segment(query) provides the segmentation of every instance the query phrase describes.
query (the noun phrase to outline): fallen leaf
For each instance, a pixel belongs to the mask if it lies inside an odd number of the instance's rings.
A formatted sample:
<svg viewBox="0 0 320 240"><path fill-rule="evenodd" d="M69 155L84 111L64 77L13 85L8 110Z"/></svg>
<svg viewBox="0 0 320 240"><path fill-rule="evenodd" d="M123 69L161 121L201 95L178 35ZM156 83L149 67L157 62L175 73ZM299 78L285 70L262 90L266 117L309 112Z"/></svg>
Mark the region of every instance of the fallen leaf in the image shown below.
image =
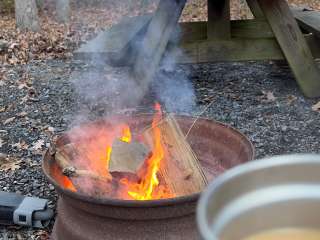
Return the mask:
<svg viewBox="0 0 320 240"><path fill-rule="evenodd" d="M264 91L261 92L263 93L265 98L267 102L273 102L277 99L276 98L273 93L274 92L268 91L266 92Z"/></svg>
<svg viewBox="0 0 320 240"><path fill-rule="evenodd" d="M316 103L316 104L312 106L312 110L318 112L320 112L320 102Z"/></svg>
<svg viewBox="0 0 320 240"><path fill-rule="evenodd" d="M297 97L293 95L289 95L287 98L287 104L290 105L295 101L297 100Z"/></svg>
<svg viewBox="0 0 320 240"><path fill-rule="evenodd" d="M3 81L7 80L6 73L5 71L0 71L0 82L3 82L4 85L6 83Z"/></svg>
<svg viewBox="0 0 320 240"><path fill-rule="evenodd" d="M7 156L4 154L0 154L0 171L14 171L20 168L20 165L21 161L16 159L16 158L11 157Z"/></svg>
<svg viewBox="0 0 320 240"><path fill-rule="evenodd" d="M24 88L30 89L29 88L29 86L24 82L21 83L20 81L18 84L18 89L20 90Z"/></svg>
<svg viewBox="0 0 320 240"><path fill-rule="evenodd" d="M16 235L17 239L18 240L23 240L24 239L20 233L19 233Z"/></svg>
<svg viewBox="0 0 320 240"><path fill-rule="evenodd" d="M25 97L21 98L21 100L20 104L24 104L25 103L29 100L29 96L27 94Z"/></svg>
<svg viewBox="0 0 320 240"><path fill-rule="evenodd" d="M54 133L55 132L55 128L49 126L47 129L50 133Z"/></svg>
<svg viewBox="0 0 320 240"><path fill-rule="evenodd" d="M15 119L15 117L12 117L7 119L2 123L5 125L10 123L14 121Z"/></svg>
<svg viewBox="0 0 320 240"><path fill-rule="evenodd" d="M32 149L36 151L42 149L42 145L43 147L45 143L44 140L41 139L39 140L33 144L33 145Z"/></svg>
<svg viewBox="0 0 320 240"><path fill-rule="evenodd" d="M24 111L22 112L21 112L17 114L16 115L16 116L21 117L25 117L27 114L28 113Z"/></svg>
<svg viewBox="0 0 320 240"><path fill-rule="evenodd" d="M25 141L23 140L19 141L19 142L12 145L13 148L17 148L19 150L25 150L29 148L29 147Z"/></svg>
<svg viewBox="0 0 320 240"><path fill-rule="evenodd" d="M7 108L4 107L0 108L0 113L5 111L6 109Z"/></svg>

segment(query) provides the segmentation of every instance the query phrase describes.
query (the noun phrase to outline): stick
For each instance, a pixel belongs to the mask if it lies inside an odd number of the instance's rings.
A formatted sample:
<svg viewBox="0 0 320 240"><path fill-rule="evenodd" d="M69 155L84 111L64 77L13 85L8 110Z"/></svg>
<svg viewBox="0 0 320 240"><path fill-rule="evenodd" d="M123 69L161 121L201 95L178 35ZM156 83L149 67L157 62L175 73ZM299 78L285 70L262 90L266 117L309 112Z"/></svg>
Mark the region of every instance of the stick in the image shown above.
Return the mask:
<svg viewBox="0 0 320 240"><path fill-rule="evenodd" d="M55 159L57 164L62 170L62 172L65 176L74 178L75 177L84 177L91 178L95 180L107 181L111 181L112 180L112 176L110 174L106 176L101 176L98 174L94 172L87 170L78 169L70 163L73 161L71 159L75 157L77 154L75 149L72 144L67 144L57 150L55 154Z"/></svg>
<svg viewBox="0 0 320 240"><path fill-rule="evenodd" d="M189 135L194 126L199 119L208 109L214 102L214 100L212 100L204 109L204 110L199 113L194 121L190 127L186 135L185 134L185 138L186 140Z"/></svg>

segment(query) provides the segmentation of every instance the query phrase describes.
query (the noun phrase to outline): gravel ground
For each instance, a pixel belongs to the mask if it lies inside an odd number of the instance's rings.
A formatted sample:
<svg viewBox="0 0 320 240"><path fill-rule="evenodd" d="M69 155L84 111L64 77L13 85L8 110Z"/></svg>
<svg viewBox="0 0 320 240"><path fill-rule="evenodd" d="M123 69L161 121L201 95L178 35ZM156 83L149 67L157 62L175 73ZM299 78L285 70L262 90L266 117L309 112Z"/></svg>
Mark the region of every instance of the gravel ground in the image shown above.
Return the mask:
<svg viewBox="0 0 320 240"><path fill-rule="evenodd" d="M224 122L237 128L248 136L255 145L257 158L278 154L302 152L319 152L320 126L319 128L320 113L312 110L312 106L320 100L316 99L311 100L304 98L298 88L288 67L284 64L268 62L249 62L245 63L224 63L181 66L177 72L169 74L187 74L195 87L197 99L197 105L190 114L194 115L201 111L209 102L214 101L213 105L205 112L204 116ZM41 170L41 157L44 151L48 146L52 137L68 129L74 118L76 112L87 100L75 92L69 79L86 72L93 67L78 61L51 61L33 62L23 66L3 67L0 71L6 72L6 80L0 82L0 154L0 163L5 163L6 169L0 174L0 190L47 198L50 199L50 206L55 207L56 195L53 186L46 181ZM0 227L0 239L47 239L53 224L46 229L41 231L24 228L10 227ZM110 100L104 99L92 105L87 104L87 108L93 117L104 115L108 110L105 104Z"/></svg>

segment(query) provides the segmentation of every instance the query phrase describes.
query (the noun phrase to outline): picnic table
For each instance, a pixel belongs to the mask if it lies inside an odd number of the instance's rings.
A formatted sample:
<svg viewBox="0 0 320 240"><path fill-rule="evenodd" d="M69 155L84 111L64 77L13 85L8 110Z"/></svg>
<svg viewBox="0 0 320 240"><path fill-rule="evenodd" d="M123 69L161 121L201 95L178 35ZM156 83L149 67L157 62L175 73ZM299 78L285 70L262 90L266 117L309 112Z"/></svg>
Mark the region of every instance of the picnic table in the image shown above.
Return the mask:
<svg viewBox="0 0 320 240"><path fill-rule="evenodd" d="M154 13L125 20L100 35L77 52L78 56L90 53L106 54L108 62L115 65L131 65L136 79L143 86L151 80L166 52L173 51L178 48L182 50L184 54L180 55L177 60L181 63L197 63L221 61L266 60L286 60L290 67L303 93L308 97L320 97L320 71L314 59L320 57L320 28L320 13L312 10L312 17L303 10L291 10L286 0L246 0L255 19L237 20L230 20L230 0L208 0L208 22L178 22L187 0L160 0L158 7ZM179 42L173 40L179 25L181 32ZM98 42L105 41L103 48L94 49ZM144 46L139 49L135 46Z"/></svg>

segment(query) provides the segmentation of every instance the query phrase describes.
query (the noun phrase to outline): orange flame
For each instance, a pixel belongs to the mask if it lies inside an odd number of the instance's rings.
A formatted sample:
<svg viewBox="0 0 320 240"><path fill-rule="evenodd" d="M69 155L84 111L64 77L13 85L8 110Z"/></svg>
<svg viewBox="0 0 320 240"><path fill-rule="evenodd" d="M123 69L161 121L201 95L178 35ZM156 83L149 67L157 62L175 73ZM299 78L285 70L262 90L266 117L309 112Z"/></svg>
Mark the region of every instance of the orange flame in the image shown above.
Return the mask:
<svg viewBox="0 0 320 240"><path fill-rule="evenodd" d="M143 200L162 199L174 197L168 186L164 184L158 175L159 173L161 163L165 155L164 145L163 147L161 129L158 125L162 119L162 112L160 104L156 103L154 107L156 111L152 123L153 141L152 148L153 146L152 153L145 160L143 166L139 170L135 177L130 176L123 173L125 177L122 177L119 181L119 187L115 196L122 199L139 200ZM85 154L89 157L90 161L88 165L91 170L94 171L103 176L109 174L108 167L112 151L112 144L115 139L119 139L124 142L130 143L132 140L132 134L129 126L121 123L111 128L98 129L95 140L91 142L83 142L88 150ZM65 177L59 176L60 184L72 191L76 191L76 190L69 178ZM140 141L144 140L140 138L135 140ZM104 152L103 154L100 150Z"/></svg>
<svg viewBox="0 0 320 240"><path fill-rule="evenodd" d="M63 186L67 189L71 191L75 192L77 191L70 179L62 174L61 171L61 169L56 165L54 165L51 173L52 175L56 180L58 184Z"/></svg>
<svg viewBox="0 0 320 240"><path fill-rule="evenodd" d="M122 129L122 135L120 139L120 140L124 142L129 143L131 142L131 133L130 129L128 125L124 125Z"/></svg>
<svg viewBox="0 0 320 240"><path fill-rule="evenodd" d="M162 118L161 106L157 103L155 106L156 113L153 120L152 124L152 128L154 137L154 147L151 155L146 161L146 168L141 171L139 175L141 181L138 183L131 183L126 179L122 179L121 183L127 185L128 189L128 195L137 200L149 200L153 199L168 198L173 196L165 186L161 185L157 175L160 168L161 161L164 157L164 149L162 144L161 135L161 131L158 125Z"/></svg>
<svg viewBox="0 0 320 240"><path fill-rule="evenodd" d="M129 195L136 200L149 200L160 197L162 196L155 196L155 189L159 184L159 180L157 174L160 168L160 163L164 156L164 150L161 139L161 131L158 125L162 118L161 106L157 103L155 106L156 111L157 111L155 115L152 123L152 127L154 136L154 148L151 157L147 161L147 168L145 172L139 177L142 179L140 183L130 184L128 192Z"/></svg>

